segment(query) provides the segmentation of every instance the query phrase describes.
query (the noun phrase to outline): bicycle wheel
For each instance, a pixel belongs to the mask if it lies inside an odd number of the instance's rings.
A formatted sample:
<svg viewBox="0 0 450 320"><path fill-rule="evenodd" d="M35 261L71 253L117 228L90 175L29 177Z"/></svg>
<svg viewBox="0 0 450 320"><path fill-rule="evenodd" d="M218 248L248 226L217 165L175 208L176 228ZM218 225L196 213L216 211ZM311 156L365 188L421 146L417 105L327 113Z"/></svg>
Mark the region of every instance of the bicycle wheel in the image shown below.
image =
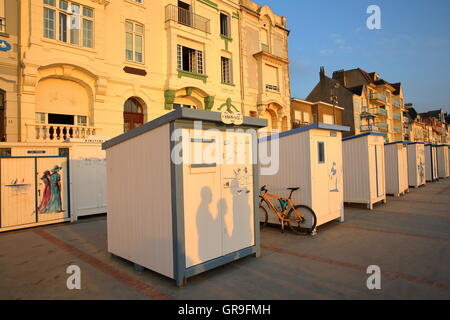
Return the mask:
<svg viewBox="0 0 450 320"><path fill-rule="evenodd" d="M317 221L316 215L312 209L306 206L302 205L297 205L293 208L305 219L302 221L300 221L299 218L292 207L287 216L287 220L299 220L297 221L288 221L289 228L294 232L298 234L311 234L315 230Z"/></svg>
<svg viewBox="0 0 450 320"><path fill-rule="evenodd" d="M263 206L264 202L261 202L259 208L259 215L260 227L261 229L267 226L268 222L268 213L267 209ZM265 205L267 205L266 203Z"/></svg>

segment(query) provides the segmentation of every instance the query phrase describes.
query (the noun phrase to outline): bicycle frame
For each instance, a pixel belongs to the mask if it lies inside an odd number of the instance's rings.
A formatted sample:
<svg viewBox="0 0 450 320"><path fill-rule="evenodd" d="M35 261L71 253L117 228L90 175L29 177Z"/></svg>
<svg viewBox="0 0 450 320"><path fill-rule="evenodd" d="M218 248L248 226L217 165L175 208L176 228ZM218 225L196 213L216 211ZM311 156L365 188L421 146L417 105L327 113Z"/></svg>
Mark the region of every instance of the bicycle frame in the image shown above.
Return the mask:
<svg viewBox="0 0 450 320"><path fill-rule="evenodd" d="M266 202L269 206L276 214L280 220L285 222L292 221L292 222L299 221L303 221L304 219L302 215L296 210L294 205L291 200L292 199L287 199L273 195L268 193L264 193L261 197L261 201L266 201ZM282 213L279 212L274 205L270 199L271 198L278 200L283 200L288 202L288 204ZM289 219L285 218L286 214L287 213L289 209L293 209L298 218L296 219Z"/></svg>

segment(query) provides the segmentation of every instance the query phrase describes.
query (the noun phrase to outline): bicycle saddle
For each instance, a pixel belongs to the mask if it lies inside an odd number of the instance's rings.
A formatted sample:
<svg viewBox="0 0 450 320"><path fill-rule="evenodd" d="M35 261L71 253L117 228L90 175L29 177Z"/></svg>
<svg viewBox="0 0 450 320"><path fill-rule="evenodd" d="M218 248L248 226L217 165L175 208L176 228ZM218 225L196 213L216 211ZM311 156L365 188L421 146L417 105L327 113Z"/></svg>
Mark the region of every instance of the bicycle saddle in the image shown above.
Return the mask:
<svg viewBox="0 0 450 320"><path fill-rule="evenodd" d="M296 191L300 189L300 187L295 187L297 188L287 188L287 190L294 191Z"/></svg>

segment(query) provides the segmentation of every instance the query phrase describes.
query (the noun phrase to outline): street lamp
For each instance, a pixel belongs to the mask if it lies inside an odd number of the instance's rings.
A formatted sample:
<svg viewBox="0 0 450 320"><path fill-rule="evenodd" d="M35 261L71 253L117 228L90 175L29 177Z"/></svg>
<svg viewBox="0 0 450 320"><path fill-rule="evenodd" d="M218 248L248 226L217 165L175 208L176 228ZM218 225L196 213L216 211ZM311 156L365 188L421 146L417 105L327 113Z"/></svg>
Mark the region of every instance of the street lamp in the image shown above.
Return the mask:
<svg viewBox="0 0 450 320"><path fill-rule="evenodd" d="M331 90L331 95L330 99L332 103L333 107L333 124L336 125L336 116L335 107L338 103L338 98L336 94L336 89L340 87L340 84L336 82L333 86Z"/></svg>

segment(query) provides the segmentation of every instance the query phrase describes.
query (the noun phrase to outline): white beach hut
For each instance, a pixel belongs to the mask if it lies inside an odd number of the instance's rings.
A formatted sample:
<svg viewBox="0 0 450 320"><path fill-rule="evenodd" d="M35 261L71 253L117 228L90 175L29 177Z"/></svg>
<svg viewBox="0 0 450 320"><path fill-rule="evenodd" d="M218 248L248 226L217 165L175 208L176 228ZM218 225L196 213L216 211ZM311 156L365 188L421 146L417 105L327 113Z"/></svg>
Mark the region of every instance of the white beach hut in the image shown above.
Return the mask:
<svg viewBox="0 0 450 320"><path fill-rule="evenodd" d="M408 174L407 146L405 142L401 141L385 144L385 160L386 193L399 197L400 195L404 194L409 191Z"/></svg>
<svg viewBox="0 0 450 320"><path fill-rule="evenodd" d="M431 144L426 144L425 147L425 163L426 181L429 182L434 182L438 180L439 180L438 170L437 153L437 149L435 145Z"/></svg>
<svg viewBox="0 0 450 320"><path fill-rule="evenodd" d="M221 113L185 108L180 108L129 132L104 143L103 147L106 151L107 167L107 209L108 251L127 260L173 279L181 286L187 278L252 254L259 255L259 219L255 212L258 202L257 134L255 130L267 126L267 120L244 117L242 126L228 125L222 122Z"/></svg>
<svg viewBox="0 0 450 320"><path fill-rule="evenodd" d="M287 188L300 188L293 196L294 204L306 205L314 210L317 218L317 227L333 220L344 221L343 196L342 132L350 131L348 127L318 123L312 125L281 133L279 136L272 136L260 139L259 143L261 150L272 150L271 155L273 161L279 160L278 170L269 174L264 174L265 166L261 166L260 185L266 185L270 193L286 197L290 194ZM269 223L279 224L278 218L273 212L269 212Z"/></svg>
<svg viewBox="0 0 450 320"><path fill-rule="evenodd" d="M438 174L439 178L448 178L450 174L449 171L449 163L448 146L446 145L438 145L437 147L436 145L437 155L437 160Z"/></svg>
<svg viewBox="0 0 450 320"><path fill-rule="evenodd" d="M106 174L105 153L102 149L99 141L83 139L69 139L65 142L57 143L0 143L0 178L2 185L0 192L0 232L60 222L75 221L81 216L92 215L106 213ZM49 214L55 206L46 206L46 202L51 202L51 184L48 188L48 181L53 176L51 170L56 164L61 168L58 172L60 183L57 188L52 188L59 193L58 198L61 203L61 213ZM44 175L49 170L50 175Z"/></svg>
<svg viewBox="0 0 450 320"><path fill-rule="evenodd" d="M425 147L424 143L414 142L408 144L407 150L408 154L408 178L409 186L412 187L417 188L426 184L425 169Z"/></svg>
<svg viewBox="0 0 450 320"><path fill-rule="evenodd" d="M385 168L384 139L387 135L380 133L373 133L371 132L343 139L344 177L344 201L347 203L358 203L367 204L368 209L372 210L375 203L382 202L386 203Z"/></svg>

